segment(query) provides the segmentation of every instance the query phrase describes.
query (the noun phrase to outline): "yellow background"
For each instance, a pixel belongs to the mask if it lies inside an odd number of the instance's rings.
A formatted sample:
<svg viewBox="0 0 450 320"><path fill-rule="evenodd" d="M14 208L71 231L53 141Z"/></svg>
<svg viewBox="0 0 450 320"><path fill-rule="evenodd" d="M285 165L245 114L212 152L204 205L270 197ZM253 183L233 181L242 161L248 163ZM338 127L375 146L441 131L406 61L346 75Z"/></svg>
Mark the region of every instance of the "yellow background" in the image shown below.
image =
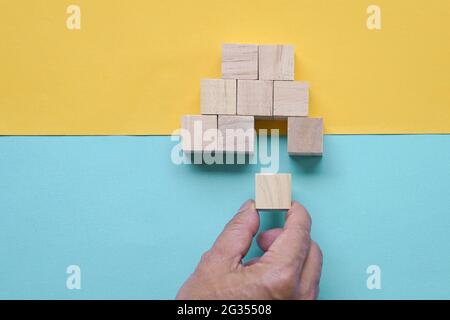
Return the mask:
<svg viewBox="0 0 450 320"><path fill-rule="evenodd" d="M326 133L450 133L450 0L413 1L299 0L282 1L278 0L201 0L181 1L115 0L52 1L36 0L0 0L0 134L169 134L178 127L181 114L199 114L199 82L202 77L220 77L221 42L262 43L288 43L296 46L296 79L309 80L311 87L311 116L324 116ZM369 4L378 4L382 11L382 31L369 31L366 27L366 9ZM78 4L81 8L81 31L71 31L66 28L66 9L69 4Z"/></svg>

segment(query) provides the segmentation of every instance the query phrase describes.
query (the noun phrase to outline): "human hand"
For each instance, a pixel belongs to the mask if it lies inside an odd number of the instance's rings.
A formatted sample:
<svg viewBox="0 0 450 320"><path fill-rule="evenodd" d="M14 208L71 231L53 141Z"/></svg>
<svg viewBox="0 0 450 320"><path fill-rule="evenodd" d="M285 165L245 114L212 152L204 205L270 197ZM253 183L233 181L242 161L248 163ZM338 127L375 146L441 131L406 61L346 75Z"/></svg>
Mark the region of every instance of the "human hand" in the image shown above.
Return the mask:
<svg viewBox="0 0 450 320"><path fill-rule="evenodd" d="M295 200L287 214L284 228L271 229L261 233L257 239L258 246L264 251L263 256L254 259L243 265L241 261L251 246L252 239L259 229L260 219L253 200L249 200L241 207L239 211L226 226L215 242L211 249L204 253L195 271L183 285L177 295L177 299L222 299L226 300L241 299L314 299L318 296L322 262L322 254L319 246L310 239L311 219L306 209Z"/></svg>

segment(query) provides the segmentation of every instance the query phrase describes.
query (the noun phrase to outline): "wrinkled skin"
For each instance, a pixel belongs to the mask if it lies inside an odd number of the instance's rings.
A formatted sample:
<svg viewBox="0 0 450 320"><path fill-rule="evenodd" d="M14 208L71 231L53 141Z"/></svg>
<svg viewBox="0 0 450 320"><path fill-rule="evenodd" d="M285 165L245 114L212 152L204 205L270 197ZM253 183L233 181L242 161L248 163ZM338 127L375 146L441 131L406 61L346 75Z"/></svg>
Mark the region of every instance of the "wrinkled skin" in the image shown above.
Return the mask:
<svg viewBox="0 0 450 320"><path fill-rule="evenodd" d="M195 271L184 284L178 292L177 299L317 299L322 266L322 254L319 246L310 239L311 219L306 209L296 201L292 202L292 207L287 214L284 228L271 229L261 233L257 239L258 246L265 252L262 256L242 265L241 260L249 250L252 240L259 228L260 219L253 200L250 200L243 204L239 211L226 226L215 242L211 249L204 253Z"/></svg>

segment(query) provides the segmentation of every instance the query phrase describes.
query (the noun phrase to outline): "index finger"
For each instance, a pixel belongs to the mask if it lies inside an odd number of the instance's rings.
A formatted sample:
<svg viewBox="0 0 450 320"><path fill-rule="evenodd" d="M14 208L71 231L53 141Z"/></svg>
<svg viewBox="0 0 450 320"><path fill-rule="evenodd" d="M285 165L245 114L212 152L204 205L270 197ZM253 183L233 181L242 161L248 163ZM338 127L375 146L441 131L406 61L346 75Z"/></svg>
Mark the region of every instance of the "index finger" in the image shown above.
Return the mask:
<svg viewBox="0 0 450 320"><path fill-rule="evenodd" d="M275 263L294 264L302 268L310 247L311 218L308 212L300 203L293 201L291 207L288 211L286 217L285 225L282 232L275 240L261 259L266 261L268 260Z"/></svg>

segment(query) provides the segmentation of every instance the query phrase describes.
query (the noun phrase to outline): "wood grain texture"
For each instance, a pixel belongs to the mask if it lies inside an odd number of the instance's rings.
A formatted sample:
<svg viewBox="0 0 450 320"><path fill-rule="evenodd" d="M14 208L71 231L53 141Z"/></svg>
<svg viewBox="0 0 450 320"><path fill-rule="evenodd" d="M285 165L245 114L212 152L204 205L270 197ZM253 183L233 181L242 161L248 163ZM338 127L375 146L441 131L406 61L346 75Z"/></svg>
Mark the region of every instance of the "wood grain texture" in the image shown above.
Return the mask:
<svg viewBox="0 0 450 320"><path fill-rule="evenodd" d="M241 116L223 115L219 115L218 118L219 141L218 146L218 151L252 154L254 153L255 143L254 118L253 116Z"/></svg>
<svg viewBox="0 0 450 320"><path fill-rule="evenodd" d="M259 117L271 117L273 109L273 81L251 80L238 80L237 99L237 115L251 115Z"/></svg>
<svg viewBox="0 0 450 320"><path fill-rule="evenodd" d="M274 106L273 113L274 117L301 116L307 116L309 109L309 86L307 82L299 81L274 81Z"/></svg>
<svg viewBox="0 0 450 320"><path fill-rule="evenodd" d="M217 148L217 115L186 115L182 117L182 129L181 134L182 144L182 148L185 153L196 153L206 151L215 151Z"/></svg>
<svg viewBox="0 0 450 320"><path fill-rule="evenodd" d="M291 45L259 45L259 80L294 80L294 47Z"/></svg>
<svg viewBox="0 0 450 320"><path fill-rule="evenodd" d="M222 79L258 79L258 46L253 44L222 44Z"/></svg>
<svg viewBox="0 0 450 320"><path fill-rule="evenodd" d="M323 118L292 117L288 117L288 134L287 138L288 142L288 152L290 155L311 156L321 156L323 153Z"/></svg>
<svg viewBox="0 0 450 320"><path fill-rule="evenodd" d="M255 203L256 209L269 210L276 210L289 209L291 206L291 174L255 174Z"/></svg>
<svg viewBox="0 0 450 320"><path fill-rule="evenodd" d="M236 114L236 103L237 99L236 80L230 79L202 79L200 86L200 105L202 114L229 114L233 115Z"/></svg>

